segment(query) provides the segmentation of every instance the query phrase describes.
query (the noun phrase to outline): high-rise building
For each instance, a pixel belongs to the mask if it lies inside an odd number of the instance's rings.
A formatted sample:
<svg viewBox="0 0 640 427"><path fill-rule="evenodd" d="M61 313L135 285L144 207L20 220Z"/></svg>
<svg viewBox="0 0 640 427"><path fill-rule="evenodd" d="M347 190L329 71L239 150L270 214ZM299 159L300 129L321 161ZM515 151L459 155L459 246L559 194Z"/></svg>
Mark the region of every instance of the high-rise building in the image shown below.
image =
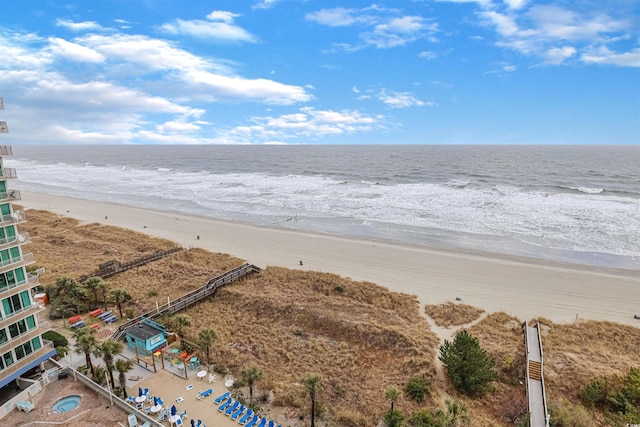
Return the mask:
<svg viewBox="0 0 640 427"><path fill-rule="evenodd" d="M39 283L37 274L27 271L27 266L35 264L33 254L24 252L24 245L30 243L28 233L19 233L17 225L25 221L24 211L14 210L13 202L20 199L20 191L8 189L8 181L17 177L15 169L4 167L4 157L12 155L12 147L8 145L0 145L0 388L4 386L49 358L56 353L51 342L45 341L41 336L46 330L37 315L45 308L43 303L34 299L34 292ZM6 121L0 121L0 134L8 134L8 129ZM3 100L0 96L0 110L4 110Z"/></svg>

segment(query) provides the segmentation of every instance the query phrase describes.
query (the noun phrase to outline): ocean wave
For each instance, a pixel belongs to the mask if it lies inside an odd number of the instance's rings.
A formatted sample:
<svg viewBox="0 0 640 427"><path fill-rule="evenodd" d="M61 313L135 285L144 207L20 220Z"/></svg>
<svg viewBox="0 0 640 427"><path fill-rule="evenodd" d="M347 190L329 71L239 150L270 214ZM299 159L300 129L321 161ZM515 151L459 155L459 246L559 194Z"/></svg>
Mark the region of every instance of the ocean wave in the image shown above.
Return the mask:
<svg viewBox="0 0 640 427"><path fill-rule="evenodd" d="M604 192L606 190L603 188L599 188L581 187L565 186L561 185L560 188L567 189L587 194L599 194Z"/></svg>

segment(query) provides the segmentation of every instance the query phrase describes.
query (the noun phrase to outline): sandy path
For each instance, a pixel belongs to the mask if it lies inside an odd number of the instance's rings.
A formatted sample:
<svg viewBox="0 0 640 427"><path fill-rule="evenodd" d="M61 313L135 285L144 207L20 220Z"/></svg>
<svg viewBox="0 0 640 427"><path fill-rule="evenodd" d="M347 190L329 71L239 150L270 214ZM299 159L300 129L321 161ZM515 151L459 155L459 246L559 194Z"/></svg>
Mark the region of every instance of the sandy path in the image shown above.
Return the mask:
<svg viewBox="0 0 640 427"><path fill-rule="evenodd" d="M27 208L43 209L89 222L96 222L123 227L172 240L186 247L197 246L216 252L229 253L261 267L272 265L334 273L357 280L371 281L397 291L417 295L422 304L435 304L460 298L467 304L479 307L489 312L504 311L523 320L535 317L544 317L557 322L569 322L577 318L612 321L640 326L640 321L633 318L633 314L640 314L640 273L549 263L512 258L431 249L426 247L394 244L373 240L345 238L321 234L254 226L199 217L133 208L114 204L23 192L22 204Z"/></svg>

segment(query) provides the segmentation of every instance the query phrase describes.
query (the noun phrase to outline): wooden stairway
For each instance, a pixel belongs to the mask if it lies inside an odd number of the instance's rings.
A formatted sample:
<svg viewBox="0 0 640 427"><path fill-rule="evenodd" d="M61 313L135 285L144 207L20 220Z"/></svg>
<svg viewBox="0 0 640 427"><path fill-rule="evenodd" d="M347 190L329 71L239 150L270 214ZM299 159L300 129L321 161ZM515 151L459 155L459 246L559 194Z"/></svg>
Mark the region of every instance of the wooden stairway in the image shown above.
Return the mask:
<svg viewBox="0 0 640 427"><path fill-rule="evenodd" d="M542 379L542 366L540 362L529 360L528 365L528 377L534 380L541 381Z"/></svg>

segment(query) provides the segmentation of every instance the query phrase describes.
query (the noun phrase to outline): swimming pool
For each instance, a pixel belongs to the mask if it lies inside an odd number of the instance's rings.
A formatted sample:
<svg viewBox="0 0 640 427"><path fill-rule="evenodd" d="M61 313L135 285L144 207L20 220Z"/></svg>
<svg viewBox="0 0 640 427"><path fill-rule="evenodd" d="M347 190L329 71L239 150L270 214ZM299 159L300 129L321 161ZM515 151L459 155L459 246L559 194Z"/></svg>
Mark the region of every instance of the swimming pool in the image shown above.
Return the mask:
<svg viewBox="0 0 640 427"><path fill-rule="evenodd" d="M55 413L61 413L70 411L76 408L79 404L81 400L81 396L77 395L71 395L73 396L68 396L58 400L52 407L52 411Z"/></svg>

